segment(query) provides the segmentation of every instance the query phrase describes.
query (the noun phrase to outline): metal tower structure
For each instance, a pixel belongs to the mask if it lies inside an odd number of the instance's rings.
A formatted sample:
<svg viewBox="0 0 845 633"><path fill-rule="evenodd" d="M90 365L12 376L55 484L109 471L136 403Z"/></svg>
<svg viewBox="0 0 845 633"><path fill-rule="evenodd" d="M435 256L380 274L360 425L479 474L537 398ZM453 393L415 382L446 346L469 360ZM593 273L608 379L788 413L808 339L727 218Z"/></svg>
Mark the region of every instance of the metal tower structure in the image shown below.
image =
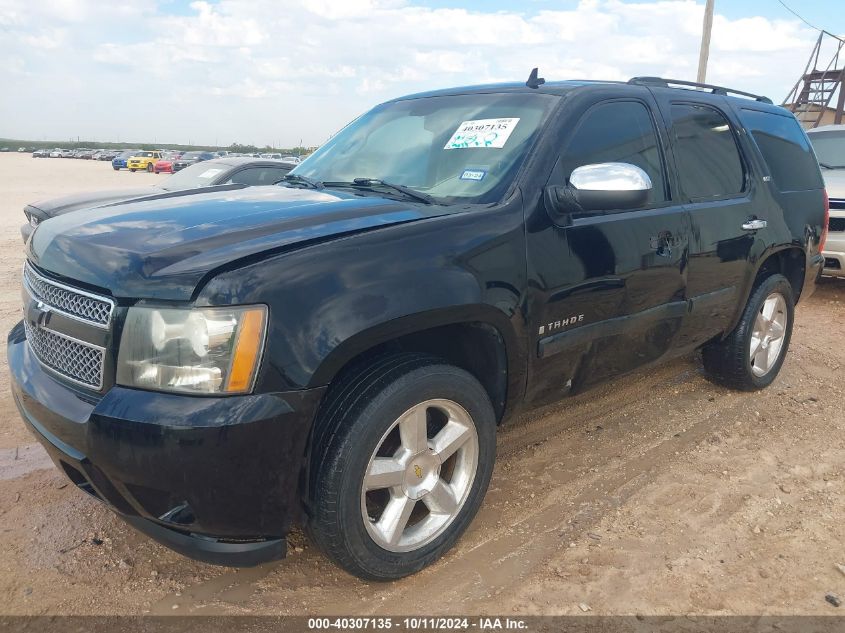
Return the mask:
<svg viewBox="0 0 845 633"><path fill-rule="evenodd" d="M796 83L792 90L784 101L783 106L791 110L806 129L818 127L822 122L826 112L833 110L834 123L838 124L843 123L843 114L845 114L845 91L842 86L845 81L845 66L842 62L845 57L845 40L822 30L808 61L803 75ZM835 51L826 66L822 54L823 47Z"/></svg>

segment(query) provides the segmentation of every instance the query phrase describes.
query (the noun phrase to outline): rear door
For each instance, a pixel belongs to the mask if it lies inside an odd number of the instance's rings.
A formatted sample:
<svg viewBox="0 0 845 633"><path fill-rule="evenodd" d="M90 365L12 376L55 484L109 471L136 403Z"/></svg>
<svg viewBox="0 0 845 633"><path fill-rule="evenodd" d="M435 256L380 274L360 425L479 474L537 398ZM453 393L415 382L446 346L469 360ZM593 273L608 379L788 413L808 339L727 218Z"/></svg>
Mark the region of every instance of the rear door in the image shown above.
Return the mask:
<svg viewBox="0 0 845 633"><path fill-rule="evenodd" d="M690 304L690 315L679 340L685 347L701 344L730 327L753 273L752 251L769 241L767 225L771 209L761 197L759 177L753 177L753 154L743 147L740 135L741 128L724 98L714 98L706 103L689 100L677 89L661 90L655 92L668 128L677 167L680 194L692 221L687 288Z"/></svg>
<svg viewBox="0 0 845 633"><path fill-rule="evenodd" d="M563 225L555 224L541 211L528 218L527 254L530 282L535 289L529 315L538 357L529 380L528 399L540 404L599 381L633 369L661 357L671 348L686 313L686 267L690 228L689 216L673 195L673 186L663 140L664 132L651 95L644 89L638 98L607 98L579 107L580 117L561 125L572 130L564 139L548 185L565 185L576 166L617 161L636 165L648 174L654 187L643 208L582 213Z"/></svg>

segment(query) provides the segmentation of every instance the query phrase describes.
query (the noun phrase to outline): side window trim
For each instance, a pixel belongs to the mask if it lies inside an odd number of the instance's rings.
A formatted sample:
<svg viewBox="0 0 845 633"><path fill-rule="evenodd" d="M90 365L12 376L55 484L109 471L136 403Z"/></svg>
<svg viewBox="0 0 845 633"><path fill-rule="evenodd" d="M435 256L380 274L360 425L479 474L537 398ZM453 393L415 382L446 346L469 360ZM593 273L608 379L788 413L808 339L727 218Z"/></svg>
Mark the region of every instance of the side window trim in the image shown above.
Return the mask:
<svg viewBox="0 0 845 633"><path fill-rule="evenodd" d="M680 187L687 205L705 204L711 202L737 200L748 197L751 192L752 172L750 163L740 140L736 125L723 109L711 104L693 101L679 100L671 100L669 104L669 113L674 105L689 106L699 108L706 108L719 114L727 124L731 133L743 171L743 188L739 193L703 198L693 198L689 196L683 185L683 177L679 170L678 174ZM677 147L674 129L674 122L670 115L669 124L669 135L673 148L673 152L677 153Z"/></svg>
<svg viewBox="0 0 845 633"><path fill-rule="evenodd" d="M566 151L584 123L593 111L602 106L617 103L637 103L645 108L652 126L652 130L655 136L662 174L664 201L650 203L638 209L628 209L585 212L581 218L599 217L607 215L630 214L652 211L678 205L679 201L673 199L673 191L670 185L670 172L667 159L667 144L668 140L664 135L664 131L669 132L658 124L655 108L647 101L637 97L624 96L608 98L591 104L581 115L575 125L562 143L558 158L548 180L554 179L554 172L560 162L564 157Z"/></svg>

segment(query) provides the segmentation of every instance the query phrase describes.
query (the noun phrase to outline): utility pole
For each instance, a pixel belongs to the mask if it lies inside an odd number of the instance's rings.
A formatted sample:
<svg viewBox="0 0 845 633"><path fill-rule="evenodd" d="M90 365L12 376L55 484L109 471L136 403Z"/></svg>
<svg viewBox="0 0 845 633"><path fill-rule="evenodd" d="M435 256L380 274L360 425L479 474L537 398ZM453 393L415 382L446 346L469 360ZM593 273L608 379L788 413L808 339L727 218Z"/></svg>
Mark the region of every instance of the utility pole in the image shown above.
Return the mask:
<svg viewBox="0 0 845 633"><path fill-rule="evenodd" d="M709 53L715 0L706 0L701 44L698 71L697 80L698 83L705 83Z"/></svg>

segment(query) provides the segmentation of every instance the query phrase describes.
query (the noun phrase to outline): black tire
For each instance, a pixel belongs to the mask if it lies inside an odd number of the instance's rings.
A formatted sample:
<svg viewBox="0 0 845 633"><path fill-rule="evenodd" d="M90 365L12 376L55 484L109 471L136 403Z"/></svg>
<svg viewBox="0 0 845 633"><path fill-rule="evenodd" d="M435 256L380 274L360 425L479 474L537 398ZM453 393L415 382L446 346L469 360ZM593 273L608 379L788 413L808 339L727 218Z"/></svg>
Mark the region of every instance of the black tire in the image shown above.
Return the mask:
<svg viewBox="0 0 845 633"><path fill-rule="evenodd" d="M754 391L767 387L777 377L788 351L794 319L794 300L792 286L783 275L775 274L764 279L752 292L736 328L723 340L710 343L703 348L702 353L703 364L708 377L715 383L737 390ZM759 376L754 373L750 356L754 324L767 298L774 293L779 293L785 301L786 325L779 357L763 376Z"/></svg>
<svg viewBox="0 0 845 633"><path fill-rule="evenodd" d="M133 173L137 170L133 168L130 168L129 171Z"/></svg>
<svg viewBox="0 0 845 633"><path fill-rule="evenodd" d="M148 163L146 169L146 171L150 173L153 172L154 168L153 164L152 163Z"/></svg>
<svg viewBox="0 0 845 633"><path fill-rule="evenodd" d="M113 166L113 168L115 171L119 171L120 169L119 167Z"/></svg>
<svg viewBox="0 0 845 633"><path fill-rule="evenodd" d="M488 394L472 375L439 359L427 355L404 353L378 358L357 372L351 372L334 387L315 424L308 530L313 540L331 560L352 574L367 580L384 581L396 579L415 573L434 562L453 546L469 525L480 507L492 475L496 446L496 418ZM432 540L411 551L397 552L384 549L373 539L364 523L361 501L363 478L371 457L388 430L411 407L432 399L447 399L459 404L470 415L478 436L477 468L463 505L442 533Z"/></svg>

